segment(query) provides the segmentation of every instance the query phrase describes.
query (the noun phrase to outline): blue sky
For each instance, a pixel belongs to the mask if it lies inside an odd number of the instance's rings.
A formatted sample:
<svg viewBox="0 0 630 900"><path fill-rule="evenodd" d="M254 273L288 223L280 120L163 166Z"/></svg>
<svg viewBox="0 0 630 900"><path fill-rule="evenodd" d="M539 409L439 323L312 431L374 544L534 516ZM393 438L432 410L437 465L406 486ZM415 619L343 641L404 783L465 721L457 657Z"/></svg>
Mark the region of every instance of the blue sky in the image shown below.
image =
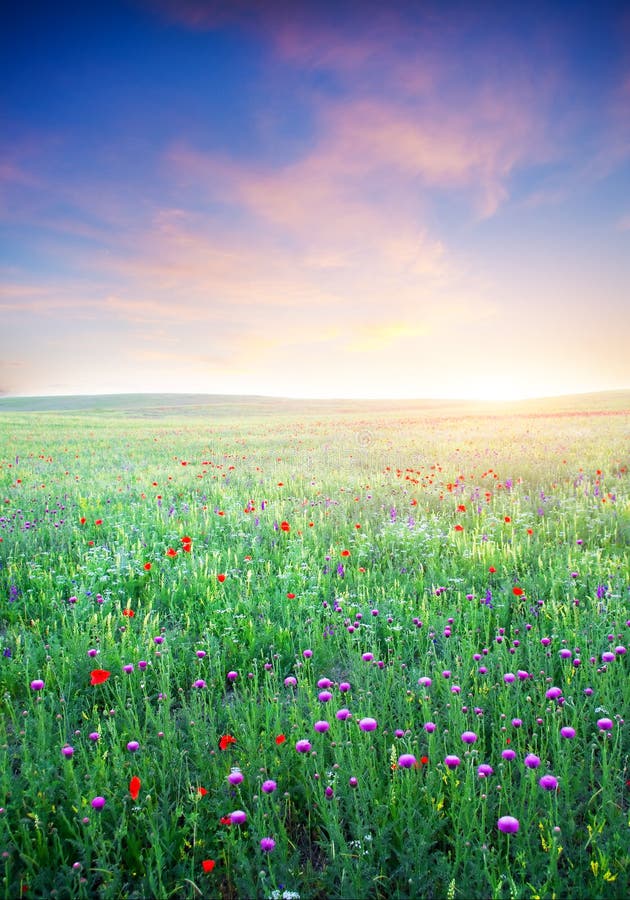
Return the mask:
<svg viewBox="0 0 630 900"><path fill-rule="evenodd" d="M25 3L4 14L0 37L1 114L0 147L0 393L51 394L161 390L322 397L477 397L499 399L630 387L630 11L625 3L281 3L117 0L107 3Z"/></svg>

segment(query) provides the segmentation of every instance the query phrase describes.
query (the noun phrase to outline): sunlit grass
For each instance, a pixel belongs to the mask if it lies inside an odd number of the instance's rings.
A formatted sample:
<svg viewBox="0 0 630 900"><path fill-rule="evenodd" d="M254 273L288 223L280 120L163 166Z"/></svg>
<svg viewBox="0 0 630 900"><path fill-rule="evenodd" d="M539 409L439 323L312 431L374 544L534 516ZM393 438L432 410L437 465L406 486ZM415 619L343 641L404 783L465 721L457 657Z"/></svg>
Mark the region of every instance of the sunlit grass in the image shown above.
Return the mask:
<svg viewBox="0 0 630 900"><path fill-rule="evenodd" d="M628 884L627 657L630 516L627 461L628 415L616 409L604 414L464 416L365 406L357 413L333 404L297 415L293 408L207 418L205 409L185 418L143 419L141 414L2 413L0 435L0 688L0 848L4 897L348 897L626 897ZM496 825L505 815L518 819L518 832L505 834ZM544 774L557 778L557 790L539 785ZM361 719L375 719L375 730L362 730ZM541 762L536 769L524 764L529 753Z"/></svg>

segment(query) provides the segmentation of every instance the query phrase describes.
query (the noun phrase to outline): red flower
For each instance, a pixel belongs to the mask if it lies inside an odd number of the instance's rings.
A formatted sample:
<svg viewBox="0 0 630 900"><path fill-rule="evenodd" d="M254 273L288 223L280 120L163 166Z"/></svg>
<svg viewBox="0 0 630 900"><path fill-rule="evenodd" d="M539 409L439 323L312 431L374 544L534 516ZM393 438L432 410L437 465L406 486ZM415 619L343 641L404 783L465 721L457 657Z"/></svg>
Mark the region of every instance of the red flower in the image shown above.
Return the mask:
<svg viewBox="0 0 630 900"><path fill-rule="evenodd" d="M221 737L219 741L219 746L220 750L225 751L230 744L236 743L236 739L230 734L226 734Z"/></svg>
<svg viewBox="0 0 630 900"><path fill-rule="evenodd" d="M351 554L350 550L344 549L345 550L341 551L341 556L344 557L349 557Z"/></svg>
<svg viewBox="0 0 630 900"><path fill-rule="evenodd" d="M283 521L280 526L281 530L285 532L289 532L290 530L290 526L288 522L287 521Z"/></svg>
<svg viewBox="0 0 630 900"><path fill-rule="evenodd" d="M464 529L462 525L460 524L458 524L454 526L454 530L458 532L462 532Z"/></svg>
<svg viewBox="0 0 630 900"><path fill-rule="evenodd" d="M493 574L496 573L496 569L494 566L490 566L489 569L489 573Z"/></svg>
<svg viewBox="0 0 630 900"><path fill-rule="evenodd" d="M150 571L152 566L150 562L146 562L144 565L144 569L147 571Z"/></svg>
<svg viewBox="0 0 630 900"><path fill-rule="evenodd" d="M222 573L221 574L217 574L217 580L221 583L223 583L225 581L226 575Z"/></svg>
<svg viewBox="0 0 630 900"><path fill-rule="evenodd" d="M533 529L532 528L528 528L527 530L527 534L530 535L534 534L533 533Z"/></svg>
<svg viewBox="0 0 630 900"><path fill-rule="evenodd" d="M204 873L211 873L215 867L215 861L211 859L207 859L202 861L202 865Z"/></svg>
<svg viewBox="0 0 630 900"><path fill-rule="evenodd" d="M295 594L295 593L290 592L288 593L287 594L287 598L290 599L294 599L296 595Z"/></svg>
<svg viewBox="0 0 630 900"><path fill-rule="evenodd" d="M86 519L85 517L81 517L80 520L80 524L82 525L86 523Z"/></svg>
<svg viewBox="0 0 630 900"><path fill-rule="evenodd" d="M516 596L521 596L524 594L524 590L520 587L513 587L513 594Z"/></svg>
<svg viewBox="0 0 630 900"><path fill-rule="evenodd" d="M177 556L177 550L171 547L166 551L166 556L173 558Z"/></svg>
<svg viewBox="0 0 630 900"><path fill-rule="evenodd" d="M180 540L183 545L190 544L192 543L192 539L188 536L183 536Z"/></svg>
<svg viewBox="0 0 630 900"><path fill-rule="evenodd" d="M109 671L101 669L96 669L91 671L90 676L91 676L90 685L97 685L101 684L105 682L109 679L111 673Z"/></svg>
<svg viewBox="0 0 630 900"><path fill-rule="evenodd" d="M197 792L201 797L205 796L208 792L205 788L201 786L197 788Z"/></svg>
<svg viewBox="0 0 630 900"><path fill-rule="evenodd" d="M224 816L220 818L220 824L222 825L226 825L228 826L232 824L230 816Z"/></svg>
<svg viewBox="0 0 630 900"><path fill-rule="evenodd" d="M185 552L190 553L192 549L192 544L188 543L182 545L182 550Z"/></svg>
<svg viewBox="0 0 630 900"><path fill-rule="evenodd" d="M420 760L420 762L423 766L424 765L428 764L429 760L428 756L422 756Z"/></svg>
<svg viewBox="0 0 630 900"><path fill-rule="evenodd" d="M122 610L122 615L126 617L134 617L135 614L133 610L129 608L126 608Z"/></svg>
<svg viewBox="0 0 630 900"><path fill-rule="evenodd" d="M284 734L279 734L275 739L275 744L280 745L286 741L286 738Z"/></svg>
<svg viewBox="0 0 630 900"><path fill-rule="evenodd" d="M129 787L129 792L133 800L136 801L138 797L140 791L141 785L141 781L139 777L133 776L130 782Z"/></svg>
<svg viewBox="0 0 630 900"><path fill-rule="evenodd" d="M505 516L504 519L505 523L510 523L511 521L511 517L509 516Z"/></svg>
<svg viewBox="0 0 630 900"><path fill-rule="evenodd" d="M460 504L459 506L458 504L457 511L460 512L466 512L466 508L465 504Z"/></svg>
<svg viewBox="0 0 630 900"><path fill-rule="evenodd" d="M96 519L94 524L97 525L97 526L102 524L103 522L103 520L101 519Z"/></svg>

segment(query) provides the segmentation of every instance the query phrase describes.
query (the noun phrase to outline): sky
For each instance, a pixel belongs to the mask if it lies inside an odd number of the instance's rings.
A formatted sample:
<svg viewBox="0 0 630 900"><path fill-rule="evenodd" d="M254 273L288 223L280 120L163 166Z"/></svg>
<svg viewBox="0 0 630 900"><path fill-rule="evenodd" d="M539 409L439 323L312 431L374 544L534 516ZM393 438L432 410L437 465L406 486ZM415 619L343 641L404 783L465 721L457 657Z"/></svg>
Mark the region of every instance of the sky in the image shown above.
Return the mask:
<svg viewBox="0 0 630 900"><path fill-rule="evenodd" d="M14 1L0 17L0 395L45 395L165 391L298 397L511 399L630 388L630 6L624 2L351 2L146 0Z"/></svg>

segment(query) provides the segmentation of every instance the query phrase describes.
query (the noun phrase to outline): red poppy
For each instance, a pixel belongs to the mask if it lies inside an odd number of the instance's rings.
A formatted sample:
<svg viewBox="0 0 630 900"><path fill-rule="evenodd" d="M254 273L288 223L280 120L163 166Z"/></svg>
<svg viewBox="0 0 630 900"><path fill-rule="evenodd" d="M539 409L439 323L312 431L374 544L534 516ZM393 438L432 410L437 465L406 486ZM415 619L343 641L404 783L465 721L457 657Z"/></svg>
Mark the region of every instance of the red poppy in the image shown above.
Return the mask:
<svg viewBox="0 0 630 900"><path fill-rule="evenodd" d="M182 550L185 552L190 553L192 549L192 545L191 543L187 543L182 545Z"/></svg>
<svg viewBox="0 0 630 900"><path fill-rule="evenodd" d="M275 744L280 745L286 741L286 738L284 734L279 734L275 739Z"/></svg>
<svg viewBox="0 0 630 900"><path fill-rule="evenodd" d="M173 558L177 556L177 550L171 547L166 551L166 556Z"/></svg>
<svg viewBox="0 0 630 900"><path fill-rule="evenodd" d="M147 571L150 571L152 566L150 562L146 562L144 565L144 569Z"/></svg>
<svg viewBox="0 0 630 900"><path fill-rule="evenodd" d="M85 517L81 517L80 520L80 524L82 524L82 525L86 523L86 519Z"/></svg>
<svg viewBox="0 0 630 900"><path fill-rule="evenodd" d="M133 800L136 801L138 797L140 791L141 785L141 781L139 777L133 776L131 779L129 786L129 792Z"/></svg>
<svg viewBox="0 0 630 900"><path fill-rule="evenodd" d="M341 556L344 557L349 557L351 554L350 550L344 549L345 550L341 551Z"/></svg>
<svg viewBox="0 0 630 900"><path fill-rule="evenodd" d="M95 521L95 525L101 525L103 522L103 520L101 519L96 519Z"/></svg>
<svg viewBox="0 0 630 900"><path fill-rule="evenodd" d="M287 521L283 521L280 526L281 530L285 532L289 532L290 530L290 526L288 522Z"/></svg>
<svg viewBox="0 0 630 900"><path fill-rule="evenodd" d="M505 515L504 520L506 523L510 523L511 522L511 518L510 516L506 516Z"/></svg>
<svg viewBox="0 0 630 900"><path fill-rule="evenodd" d="M420 760L420 762L423 766L424 765L428 764L429 760L428 756L422 756Z"/></svg>
<svg viewBox="0 0 630 900"><path fill-rule="evenodd" d="M513 594L516 596L521 596L524 594L524 590L520 587L513 587Z"/></svg>
<svg viewBox="0 0 630 900"><path fill-rule="evenodd" d="M225 751L229 745L236 743L236 739L230 734L226 734L221 737L219 741L219 746L220 750Z"/></svg>
<svg viewBox="0 0 630 900"><path fill-rule="evenodd" d="M527 534L530 535L534 534L533 533L533 529L529 528L527 530Z"/></svg>
<svg viewBox="0 0 630 900"><path fill-rule="evenodd" d="M295 593L290 592L288 593L287 594L287 598L290 599L294 599L296 595L295 594Z"/></svg>
<svg viewBox="0 0 630 900"><path fill-rule="evenodd" d="M222 573L221 574L217 574L217 580L221 583L223 583L225 581L226 575Z"/></svg>
<svg viewBox="0 0 630 900"><path fill-rule="evenodd" d="M183 536L180 540L183 545L192 543L192 539L188 536Z"/></svg>
<svg viewBox="0 0 630 900"><path fill-rule="evenodd" d="M226 825L228 826L232 824L232 822L230 816L224 816L220 818L220 824L222 825Z"/></svg>
<svg viewBox="0 0 630 900"><path fill-rule="evenodd" d="M494 566L490 566L489 568L489 572L492 574L496 573L496 569Z"/></svg>
<svg viewBox="0 0 630 900"><path fill-rule="evenodd" d="M204 873L211 873L215 867L215 861L211 859L207 859L202 861L202 865Z"/></svg>
<svg viewBox="0 0 630 900"><path fill-rule="evenodd" d="M101 684L105 682L109 679L111 673L109 671L101 669L96 669L91 671L90 676L91 676L90 683L92 685L97 685Z"/></svg>
<svg viewBox="0 0 630 900"><path fill-rule="evenodd" d="M132 618L135 614L133 610L129 608L126 608L122 610L122 614L123 616Z"/></svg>
<svg viewBox="0 0 630 900"><path fill-rule="evenodd" d="M459 506L458 504L457 511L460 512L466 512L466 508L465 504L460 504Z"/></svg>
<svg viewBox="0 0 630 900"><path fill-rule="evenodd" d="M454 530L458 532L462 532L464 529L462 525L460 524L458 524L454 526Z"/></svg>
<svg viewBox="0 0 630 900"><path fill-rule="evenodd" d="M205 796L208 792L204 787L201 786L197 788L197 792L201 797Z"/></svg>

